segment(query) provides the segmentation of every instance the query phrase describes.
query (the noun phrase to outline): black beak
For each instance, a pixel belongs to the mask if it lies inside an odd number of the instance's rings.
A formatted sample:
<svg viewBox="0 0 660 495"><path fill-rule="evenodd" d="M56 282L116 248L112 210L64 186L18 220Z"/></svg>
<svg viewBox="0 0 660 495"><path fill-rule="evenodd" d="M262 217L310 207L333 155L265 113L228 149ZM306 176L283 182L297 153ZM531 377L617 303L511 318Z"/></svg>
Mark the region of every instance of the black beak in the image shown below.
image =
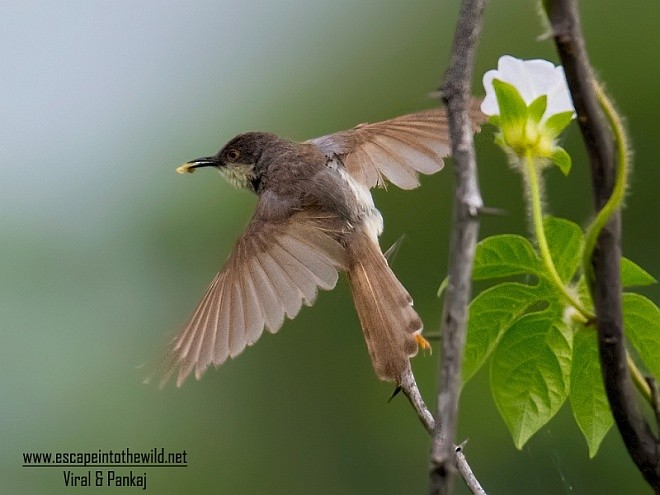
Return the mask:
<svg viewBox="0 0 660 495"><path fill-rule="evenodd" d="M204 167L213 166L218 167L220 164L216 157L210 156L212 157L204 157L195 159L185 163L176 169L177 172L182 174L185 173L193 173L194 169Z"/></svg>

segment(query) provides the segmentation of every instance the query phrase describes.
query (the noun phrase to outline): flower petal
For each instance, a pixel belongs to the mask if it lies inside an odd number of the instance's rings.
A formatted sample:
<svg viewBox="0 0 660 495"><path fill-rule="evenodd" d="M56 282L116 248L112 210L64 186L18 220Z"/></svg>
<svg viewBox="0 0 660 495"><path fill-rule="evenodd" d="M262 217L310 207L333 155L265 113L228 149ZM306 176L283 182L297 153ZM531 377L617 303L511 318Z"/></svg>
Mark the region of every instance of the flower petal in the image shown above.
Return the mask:
<svg viewBox="0 0 660 495"><path fill-rule="evenodd" d="M570 111L574 112L574 108L565 77L563 67L559 66L554 70L553 86L547 90L548 100L548 107L546 110L546 119L550 116L559 113Z"/></svg>
<svg viewBox="0 0 660 495"><path fill-rule="evenodd" d="M525 102L528 104L538 96L535 92L533 82L529 76L528 72L525 66L525 61L506 55L499 58L498 65L498 73L497 78L503 81L514 85Z"/></svg>
<svg viewBox="0 0 660 495"><path fill-rule="evenodd" d="M554 86L556 81L555 71L555 67L552 63L545 60L536 59L532 60L522 61L525 67L525 72L529 82L533 89L533 97L528 101L526 100L527 105L535 99L544 94L547 94L549 88Z"/></svg>
<svg viewBox="0 0 660 495"><path fill-rule="evenodd" d="M513 85L528 106L542 95L547 95L547 107L540 121L544 122L552 115L568 111L575 111L568 90L563 68L548 61L539 59L523 60L507 55L499 57L497 70L490 70L485 73L482 80L486 93L485 97L481 105L482 112L488 116L499 115L500 111L492 81L496 79Z"/></svg>
<svg viewBox="0 0 660 495"><path fill-rule="evenodd" d="M481 111L487 116L499 115L500 112L492 82L497 75L498 71L496 70L489 70L483 75L482 82L486 91L486 95L481 104Z"/></svg>

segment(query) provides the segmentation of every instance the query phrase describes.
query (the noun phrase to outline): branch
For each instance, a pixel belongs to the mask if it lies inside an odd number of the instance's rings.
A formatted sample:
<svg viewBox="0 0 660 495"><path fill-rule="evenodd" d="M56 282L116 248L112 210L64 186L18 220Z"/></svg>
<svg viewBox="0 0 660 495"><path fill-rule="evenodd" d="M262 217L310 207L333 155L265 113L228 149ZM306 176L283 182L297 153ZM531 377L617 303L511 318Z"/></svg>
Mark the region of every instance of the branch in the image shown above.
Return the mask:
<svg viewBox="0 0 660 495"><path fill-rule="evenodd" d="M656 423L660 426L660 391L657 383L653 377L647 376L645 378L651 392L652 402L652 407L654 412Z"/></svg>
<svg viewBox="0 0 660 495"><path fill-rule="evenodd" d="M433 434L436 427L436 423L432 415L428 409L420 393L410 366L408 366L407 370L403 373L400 384L393 393L392 398L397 395L402 390L415 410L421 422L429 434ZM468 487L474 495L487 495L481 486L471 469L463 451L463 447L467 442L467 440L460 445L455 447L456 463L457 467Z"/></svg>
<svg viewBox="0 0 660 495"><path fill-rule="evenodd" d="M455 451L457 460L457 465L460 472L468 487L474 495L487 495L485 491L481 486L471 469L463 452L463 449L468 440L455 447Z"/></svg>
<svg viewBox="0 0 660 495"><path fill-rule="evenodd" d="M477 216L483 205L478 185L472 126L467 115L471 92L471 82L477 42L480 34L485 0L464 0L457 23L450 64L446 72L440 91L447 110L452 147L453 167L456 181L450 245L449 275L442 320L442 342L436 424L432 440L430 468L430 494L450 494L456 469L456 456L454 441L456 433L460 387L460 371L464 347L468 304L471 294L471 275L479 225Z"/></svg>
<svg viewBox="0 0 660 495"><path fill-rule="evenodd" d="M433 416L428 409L420 393L410 366L410 363L404 372L401 378L401 382L399 386L400 390L404 393L415 410L420 420L428 432L432 434L436 425ZM399 389L395 390L396 395Z"/></svg>
<svg viewBox="0 0 660 495"><path fill-rule="evenodd" d="M592 291L596 312L600 361L607 397L618 428L631 457L649 484L660 494L660 454L657 441L640 410L628 372L626 364L621 303L620 258L620 242L621 220L618 211L611 218L600 234L591 261L594 277ZM593 189L596 209L600 210L611 195L616 179L613 141L594 91L594 79L588 58L577 9L576 0L547 0L545 3L559 55L562 61L590 162Z"/></svg>

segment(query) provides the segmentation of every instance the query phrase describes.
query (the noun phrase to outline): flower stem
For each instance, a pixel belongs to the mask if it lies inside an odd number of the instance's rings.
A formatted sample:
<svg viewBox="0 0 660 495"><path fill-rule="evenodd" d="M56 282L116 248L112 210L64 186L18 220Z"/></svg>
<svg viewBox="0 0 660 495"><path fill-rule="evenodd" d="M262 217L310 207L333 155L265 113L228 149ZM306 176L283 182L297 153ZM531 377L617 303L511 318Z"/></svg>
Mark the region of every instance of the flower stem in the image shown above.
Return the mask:
<svg viewBox="0 0 660 495"><path fill-rule="evenodd" d="M547 242L543 225L543 217L541 201L541 191L538 173L536 163L534 157L529 153L524 156L524 168L526 175L528 191L530 196L532 221L537 242L542 261L550 277L550 280L565 301L581 313L587 321L593 320L594 315L585 308L575 296L570 293L559 275L553 262Z"/></svg>
<svg viewBox="0 0 660 495"><path fill-rule="evenodd" d="M593 83L595 92L608 120L610 126L613 132L617 147L617 167L615 184L611 196L603 207L598 213L586 232L585 243L582 264L588 287L591 289L593 278L593 274L590 260L599 234L614 212L619 209L623 201L627 184L629 165L629 147L627 137L621 120L609 99L598 82L594 78Z"/></svg>

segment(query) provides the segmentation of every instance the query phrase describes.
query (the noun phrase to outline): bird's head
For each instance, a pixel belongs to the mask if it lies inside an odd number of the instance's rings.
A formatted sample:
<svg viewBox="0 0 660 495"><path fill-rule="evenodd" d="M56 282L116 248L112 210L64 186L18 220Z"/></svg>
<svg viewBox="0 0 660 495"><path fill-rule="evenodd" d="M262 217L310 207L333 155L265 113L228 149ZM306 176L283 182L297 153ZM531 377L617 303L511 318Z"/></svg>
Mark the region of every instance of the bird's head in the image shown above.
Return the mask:
<svg viewBox="0 0 660 495"><path fill-rule="evenodd" d="M235 188L245 188L254 189L252 184L257 175L257 165L265 149L280 139L273 134L261 132L248 132L235 137L214 155L195 159L188 162L177 168L178 173L192 173L196 168L207 167L215 167Z"/></svg>

